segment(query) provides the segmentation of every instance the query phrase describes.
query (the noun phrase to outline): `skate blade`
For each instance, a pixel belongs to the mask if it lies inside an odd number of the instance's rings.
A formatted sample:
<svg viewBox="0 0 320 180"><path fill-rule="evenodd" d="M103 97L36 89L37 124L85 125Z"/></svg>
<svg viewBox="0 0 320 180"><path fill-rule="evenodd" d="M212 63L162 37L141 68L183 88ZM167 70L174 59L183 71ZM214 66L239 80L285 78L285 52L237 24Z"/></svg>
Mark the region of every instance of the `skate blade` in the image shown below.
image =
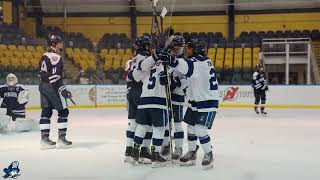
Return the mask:
<svg viewBox="0 0 320 180"><path fill-rule="evenodd" d="M124 161L125 162L131 162L131 157L129 156L125 156Z"/></svg>
<svg viewBox="0 0 320 180"><path fill-rule="evenodd" d="M196 161L194 160L187 162L181 162L180 160L180 166L192 166L196 165Z"/></svg>
<svg viewBox="0 0 320 180"><path fill-rule="evenodd" d="M56 148L59 149L68 149L72 147L72 143L71 145L61 145L57 144Z"/></svg>
<svg viewBox="0 0 320 180"><path fill-rule="evenodd" d="M136 166L139 165L139 162L135 160L131 160L130 163L132 166Z"/></svg>
<svg viewBox="0 0 320 180"><path fill-rule="evenodd" d="M138 163L143 164L152 164L152 161L150 159L144 158L139 158Z"/></svg>
<svg viewBox="0 0 320 180"><path fill-rule="evenodd" d="M165 167L166 166L166 162L153 162L151 166L153 167L151 168L158 168Z"/></svg>
<svg viewBox="0 0 320 180"><path fill-rule="evenodd" d="M52 146L46 145L43 146L42 144L40 148L41 150L54 149L56 148L56 145L50 145Z"/></svg>
<svg viewBox="0 0 320 180"><path fill-rule="evenodd" d="M212 162L211 164L204 166L203 165L203 170L208 170L213 168L214 166Z"/></svg>

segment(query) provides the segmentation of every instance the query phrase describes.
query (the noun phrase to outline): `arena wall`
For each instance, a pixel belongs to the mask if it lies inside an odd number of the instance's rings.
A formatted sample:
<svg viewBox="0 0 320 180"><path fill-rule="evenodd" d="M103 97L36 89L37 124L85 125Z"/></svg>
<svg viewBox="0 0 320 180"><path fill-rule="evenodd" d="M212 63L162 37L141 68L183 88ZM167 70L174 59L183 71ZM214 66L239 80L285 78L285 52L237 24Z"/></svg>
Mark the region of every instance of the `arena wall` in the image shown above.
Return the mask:
<svg viewBox="0 0 320 180"><path fill-rule="evenodd" d="M126 86L122 85L100 85L96 86L92 85L69 85L68 88L73 94L73 98L77 105L73 106L69 100L68 103L72 108L84 108L107 107L126 107ZM267 95L267 107L276 108L320 108L320 97L317 92L320 92L320 86L270 86ZM251 86L222 85L219 87L220 107L228 107L251 108L254 100ZM28 104L28 109L39 109L40 102L38 86L26 86L31 92L31 98Z"/></svg>

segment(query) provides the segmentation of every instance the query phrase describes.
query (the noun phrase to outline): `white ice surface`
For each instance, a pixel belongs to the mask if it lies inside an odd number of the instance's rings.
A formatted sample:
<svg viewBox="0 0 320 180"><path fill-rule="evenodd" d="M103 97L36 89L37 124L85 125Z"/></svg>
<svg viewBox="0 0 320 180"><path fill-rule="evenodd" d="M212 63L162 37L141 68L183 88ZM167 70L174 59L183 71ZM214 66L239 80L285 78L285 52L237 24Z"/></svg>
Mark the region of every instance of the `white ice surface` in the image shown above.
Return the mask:
<svg viewBox="0 0 320 180"><path fill-rule="evenodd" d="M181 167L170 164L166 168L153 169L149 166L132 166L123 162L125 146L125 132L127 125L127 112L123 109L72 109L70 113L70 120L68 138L74 142L74 146L70 149L60 150L56 149L43 151L39 149L40 132L33 132L9 135L0 135L0 170L8 166L12 161L16 160L20 161L21 175L18 179L29 180L64 179L81 180L85 179L104 180L166 180L170 179L177 180L278 180L315 180L320 179L320 110L284 109L268 109L269 114L265 116L257 115L250 109L221 109L216 117L213 129L211 132L214 149L215 165L214 169L207 171L201 170L201 161L203 154L201 148L198 158L198 165L194 167ZM52 119L52 139L57 141L56 118L56 113ZM40 111L29 111L27 116L39 119ZM187 146L185 142L185 152Z"/></svg>

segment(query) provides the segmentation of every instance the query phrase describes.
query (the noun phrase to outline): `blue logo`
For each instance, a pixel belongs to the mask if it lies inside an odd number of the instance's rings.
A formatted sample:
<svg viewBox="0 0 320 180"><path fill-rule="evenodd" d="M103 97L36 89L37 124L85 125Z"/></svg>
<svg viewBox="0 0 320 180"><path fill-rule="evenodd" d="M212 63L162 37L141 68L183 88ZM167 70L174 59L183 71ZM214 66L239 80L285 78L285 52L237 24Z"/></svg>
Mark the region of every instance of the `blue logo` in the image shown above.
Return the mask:
<svg viewBox="0 0 320 180"><path fill-rule="evenodd" d="M9 168L4 168L3 170L5 174L3 177L6 178L11 178L15 179L22 174L19 174L20 171L19 167L19 163L18 161L14 161L7 167Z"/></svg>

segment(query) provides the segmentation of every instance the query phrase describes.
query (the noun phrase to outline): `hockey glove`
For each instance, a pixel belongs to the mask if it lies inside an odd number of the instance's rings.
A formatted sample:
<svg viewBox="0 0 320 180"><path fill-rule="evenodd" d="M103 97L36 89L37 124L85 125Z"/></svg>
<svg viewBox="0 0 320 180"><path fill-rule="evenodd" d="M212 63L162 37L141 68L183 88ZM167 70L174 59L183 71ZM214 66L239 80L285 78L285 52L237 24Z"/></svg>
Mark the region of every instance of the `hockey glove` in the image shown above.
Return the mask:
<svg viewBox="0 0 320 180"><path fill-rule="evenodd" d="M167 73L163 71L162 70L159 74L159 80L161 85L168 85L168 82Z"/></svg>
<svg viewBox="0 0 320 180"><path fill-rule="evenodd" d="M63 97L67 99L72 98L72 96L71 92L66 89L63 89L61 92L61 94Z"/></svg>
<svg viewBox="0 0 320 180"><path fill-rule="evenodd" d="M171 81L170 88L172 92L175 88L181 87L181 85L182 85L179 77L175 77L171 76Z"/></svg>
<svg viewBox="0 0 320 180"><path fill-rule="evenodd" d="M154 62L162 62L163 64L171 66L171 65L175 63L175 57L170 54L170 53L162 51L164 50L159 51L159 50L152 54L154 60L156 61Z"/></svg>

